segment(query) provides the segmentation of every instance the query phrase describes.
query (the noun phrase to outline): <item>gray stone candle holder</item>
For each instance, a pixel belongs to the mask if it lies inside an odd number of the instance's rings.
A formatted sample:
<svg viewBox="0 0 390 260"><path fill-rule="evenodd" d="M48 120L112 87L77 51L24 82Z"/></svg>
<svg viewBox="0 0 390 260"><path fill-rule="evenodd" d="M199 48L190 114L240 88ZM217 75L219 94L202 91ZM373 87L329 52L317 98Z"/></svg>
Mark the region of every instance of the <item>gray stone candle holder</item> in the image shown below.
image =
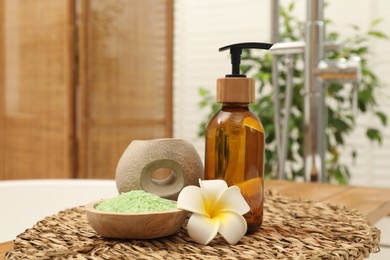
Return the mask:
<svg viewBox="0 0 390 260"><path fill-rule="evenodd" d="M116 184L119 192L126 192L132 190L144 190L147 192L155 194L165 198L176 200L182 188L189 185L199 185L199 178L203 179L204 173L203 165L199 155L193 145L183 139L170 138L165 139L143 140L136 140L132 141L123 154L118 163L116 171Z"/></svg>

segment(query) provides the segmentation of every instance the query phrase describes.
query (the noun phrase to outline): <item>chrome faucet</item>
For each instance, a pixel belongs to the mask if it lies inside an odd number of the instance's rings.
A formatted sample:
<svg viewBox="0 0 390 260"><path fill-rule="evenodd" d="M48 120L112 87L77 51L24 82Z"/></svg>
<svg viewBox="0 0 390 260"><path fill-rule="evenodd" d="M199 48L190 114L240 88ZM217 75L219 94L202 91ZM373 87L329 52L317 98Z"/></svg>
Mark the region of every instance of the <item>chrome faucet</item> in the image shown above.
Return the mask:
<svg viewBox="0 0 390 260"><path fill-rule="evenodd" d="M285 169L285 164L287 152L287 144L289 131L288 126L292 95L292 78L293 68L291 62L287 62L287 81L286 85L285 114L284 119L281 120L280 110L278 75L279 75L277 64L281 56L285 56L292 61L291 54L304 54L304 123L303 127L304 145L304 177L306 181L312 181L325 182L329 179L326 173L325 162L326 141L324 129L326 125L325 121L326 115L325 98L326 82L331 81L353 82L356 85L360 78L360 59L357 57L353 57L348 60L344 59L336 60L324 60L324 52L330 50L339 48L339 43L325 42L325 27L323 15L323 0L307 0L307 13L305 27L305 41L297 42L276 43L270 51L273 55L273 67L272 74L273 85L275 93L274 97L275 113L274 117L275 123L276 144L278 159L278 176L281 180L286 178ZM271 37L273 42L279 42L279 0L271 0L272 13L271 20ZM357 104L357 87L354 87L353 98L355 106ZM281 121L283 122L283 131L281 131Z"/></svg>

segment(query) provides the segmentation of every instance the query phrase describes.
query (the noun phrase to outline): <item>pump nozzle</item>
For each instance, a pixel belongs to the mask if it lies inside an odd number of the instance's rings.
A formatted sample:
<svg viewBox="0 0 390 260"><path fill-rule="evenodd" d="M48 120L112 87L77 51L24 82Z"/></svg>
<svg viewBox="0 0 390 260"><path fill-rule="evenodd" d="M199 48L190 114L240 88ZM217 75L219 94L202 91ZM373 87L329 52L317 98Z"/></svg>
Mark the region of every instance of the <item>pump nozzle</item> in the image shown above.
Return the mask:
<svg viewBox="0 0 390 260"><path fill-rule="evenodd" d="M232 70L232 74L228 75L225 76L227 77L247 77L244 75L240 74L240 69L241 57L242 49L251 48L259 49L263 49L267 50L271 48L273 44L256 42L248 42L244 43L241 43L233 44L219 48L219 52L224 51L230 49L231 58Z"/></svg>

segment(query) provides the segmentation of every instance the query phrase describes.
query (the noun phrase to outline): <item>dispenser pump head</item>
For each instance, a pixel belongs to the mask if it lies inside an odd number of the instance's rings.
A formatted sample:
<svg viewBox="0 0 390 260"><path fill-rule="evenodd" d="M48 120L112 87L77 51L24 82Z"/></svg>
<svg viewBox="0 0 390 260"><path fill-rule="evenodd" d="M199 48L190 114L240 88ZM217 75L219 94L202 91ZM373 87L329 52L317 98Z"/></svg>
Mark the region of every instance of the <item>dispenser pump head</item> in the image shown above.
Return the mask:
<svg viewBox="0 0 390 260"><path fill-rule="evenodd" d="M269 50L272 46L273 45L268 43L252 42L248 42L244 43L240 43L228 45L220 48L219 49L220 52L223 51L230 49L231 58L232 70L232 74L229 74L225 76L228 77L241 77L245 78L246 76L242 74L240 74L240 68L242 49L248 49L246 48L255 49L262 49Z"/></svg>

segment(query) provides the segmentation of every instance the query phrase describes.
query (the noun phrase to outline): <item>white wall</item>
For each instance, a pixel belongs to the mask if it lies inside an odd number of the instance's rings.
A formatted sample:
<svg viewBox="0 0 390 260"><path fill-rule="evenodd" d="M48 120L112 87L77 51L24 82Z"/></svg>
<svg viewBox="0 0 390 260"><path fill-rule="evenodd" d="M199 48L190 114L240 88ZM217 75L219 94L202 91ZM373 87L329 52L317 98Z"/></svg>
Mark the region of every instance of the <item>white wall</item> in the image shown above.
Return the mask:
<svg viewBox="0 0 390 260"><path fill-rule="evenodd" d="M209 89L215 94L215 81L229 72L230 68L229 53L218 53L218 48L231 43L249 41L270 42L270 0L216 0L212 1L190 0L175 0L174 57L174 136L186 139L193 143L203 159L204 155L204 140L197 137L197 132L200 122L209 111L201 111L198 107L199 99L198 88L203 87ZM357 147L359 155L356 165L351 164L348 150L343 156L344 161L350 163L353 174L352 183L365 185L390 186L390 126L384 130L384 144L380 147L370 144L365 136L362 128L358 127L348 140L348 145ZM373 18L382 17L386 19L379 28L390 36L390 13L386 13L390 8L390 0L346 0L342 1L330 0L330 4L324 15L334 21L333 28L344 34L351 34L349 24L357 24L363 28L367 28ZM390 48L390 42L382 43L377 41L373 43L375 53L372 58L372 66L375 71L387 85L381 96L380 104L390 117ZM305 0L297 0L297 15L305 19ZM358 122L359 126L376 124L376 119L359 117Z"/></svg>

